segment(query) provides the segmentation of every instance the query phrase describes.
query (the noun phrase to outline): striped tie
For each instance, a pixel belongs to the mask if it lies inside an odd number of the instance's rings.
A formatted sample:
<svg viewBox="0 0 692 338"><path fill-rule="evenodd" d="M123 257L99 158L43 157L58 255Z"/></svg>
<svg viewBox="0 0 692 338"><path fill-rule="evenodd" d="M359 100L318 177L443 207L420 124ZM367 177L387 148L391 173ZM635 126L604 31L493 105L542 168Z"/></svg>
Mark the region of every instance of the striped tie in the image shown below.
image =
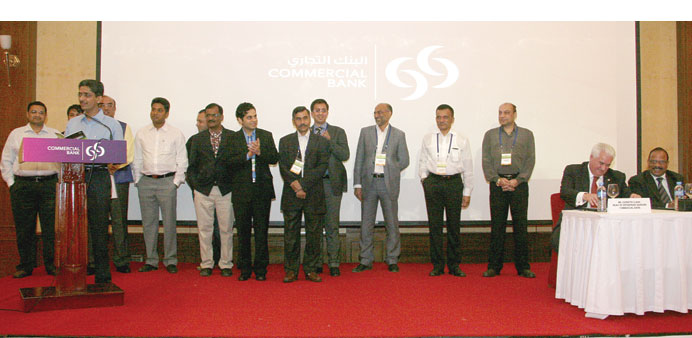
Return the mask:
<svg viewBox="0 0 692 338"><path fill-rule="evenodd" d="M659 177L657 178L658 184L658 190L661 201L665 204L669 203L671 201L662 183L663 179L663 177Z"/></svg>

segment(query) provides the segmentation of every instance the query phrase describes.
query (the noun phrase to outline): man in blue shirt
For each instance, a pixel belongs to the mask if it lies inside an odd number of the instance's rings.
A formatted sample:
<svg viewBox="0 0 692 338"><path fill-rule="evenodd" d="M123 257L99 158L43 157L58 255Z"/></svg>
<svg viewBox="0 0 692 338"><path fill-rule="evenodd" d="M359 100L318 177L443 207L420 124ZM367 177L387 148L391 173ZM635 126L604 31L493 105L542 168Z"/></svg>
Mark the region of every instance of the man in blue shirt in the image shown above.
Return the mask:
<svg viewBox="0 0 692 338"><path fill-rule="evenodd" d="M95 283L111 283L108 249L108 230L111 194L111 183L107 165L97 164L86 164L85 169L85 180L87 184L87 200L88 230L91 236L96 268ZM84 80L79 83L78 99L85 114L72 119L67 124L65 135L71 135L77 132L82 131L87 139L123 140L123 131L118 121L105 115L98 105L102 99L104 91L104 86L100 81L92 80Z"/></svg>

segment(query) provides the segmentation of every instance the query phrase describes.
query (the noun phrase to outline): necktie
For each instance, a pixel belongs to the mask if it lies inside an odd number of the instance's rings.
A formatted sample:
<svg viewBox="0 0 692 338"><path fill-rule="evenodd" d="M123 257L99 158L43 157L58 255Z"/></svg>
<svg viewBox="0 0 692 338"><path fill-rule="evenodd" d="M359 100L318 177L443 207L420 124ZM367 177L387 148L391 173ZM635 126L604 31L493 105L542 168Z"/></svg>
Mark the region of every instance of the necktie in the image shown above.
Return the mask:
<svg viewBox="0 0 692 338"><path fill-rule="evenodd" d="M664 204L666 204L670 202L670 199L662 183L663 179L663 177L659 177L657 178L658 184L657 183L658 188L658 192L661 200Z"/></svg>
<svg viewBox="0 0 692 338"><path fill-rule="evenodd" d="M596 194L598 189L597 182L599 178L599 177L594 176L593 179L591 186L590 193L592 194ZM595 203L591 203L591 207L596 207L596 205Z"/></svg>
<svg viewBox="0 0 692 338"><path fill-rule="evenodd" d="M320 135L321 135L322 128L321 127L317 127L316 129L315 127L315 134Z"/></svg>

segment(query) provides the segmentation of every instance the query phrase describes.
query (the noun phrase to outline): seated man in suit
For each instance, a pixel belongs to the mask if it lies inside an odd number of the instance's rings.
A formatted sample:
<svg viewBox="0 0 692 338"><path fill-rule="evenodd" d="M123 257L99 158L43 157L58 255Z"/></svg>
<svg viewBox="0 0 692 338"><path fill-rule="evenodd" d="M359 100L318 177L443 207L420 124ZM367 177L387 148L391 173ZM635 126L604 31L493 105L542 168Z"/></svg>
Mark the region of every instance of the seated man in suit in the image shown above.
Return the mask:
<svg viewBox="0 0 692 338"><path fill-rule="evenodd" d="M574 209L595 208L598 202L598 198L596 194L599 185L618 184L620 189L620 193L619 197L625 197L640 198L639 195L630 191L625 182L626 177L624 173L610 168L610 166L615 156L615 149L610 145L603 143L597 143L592 149L589 161L578 164L568 165L564 171L561 183L560 193L561 197L565 202L565 209L569 210ZM561 217L552 233L551 244L552 248L557 252L559 247L559 240L561 224Z"/></svg>
<svg viewBox="0 0 692 338"><path fill-rule="evenodd" d="M669 157L667 151L661 147L657 147L650 151L648 158L648 170L630 178L628 182L631 191L651 200L651 207L660 209L673 207L673 191L677 181L685 182L683 176L673 171L667 170Z"/></svg>

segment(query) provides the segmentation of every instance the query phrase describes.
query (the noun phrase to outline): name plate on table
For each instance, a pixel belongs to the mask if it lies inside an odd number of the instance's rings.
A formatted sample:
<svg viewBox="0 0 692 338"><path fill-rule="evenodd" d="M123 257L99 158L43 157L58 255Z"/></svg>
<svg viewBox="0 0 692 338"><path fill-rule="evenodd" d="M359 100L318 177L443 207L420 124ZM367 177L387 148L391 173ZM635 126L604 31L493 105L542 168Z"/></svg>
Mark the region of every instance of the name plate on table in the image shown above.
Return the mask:
<svg viewBox="0 0 692 338"><path fill-rule="evenodd" d="M613 198L609 198L608 201L608 213L614 213L618 214L631 213L635 214L640 213L651 213L651 206L649 198L619 198L621 199Z"/></svg>
<svg viewBox="0 0 692 338"><path fill-rule="evenodd" d="M104 140L70 139L24 138L23 141L20 160L27 162L51 162L74 163L126 163L126 141L122 140Z"/></svg>

